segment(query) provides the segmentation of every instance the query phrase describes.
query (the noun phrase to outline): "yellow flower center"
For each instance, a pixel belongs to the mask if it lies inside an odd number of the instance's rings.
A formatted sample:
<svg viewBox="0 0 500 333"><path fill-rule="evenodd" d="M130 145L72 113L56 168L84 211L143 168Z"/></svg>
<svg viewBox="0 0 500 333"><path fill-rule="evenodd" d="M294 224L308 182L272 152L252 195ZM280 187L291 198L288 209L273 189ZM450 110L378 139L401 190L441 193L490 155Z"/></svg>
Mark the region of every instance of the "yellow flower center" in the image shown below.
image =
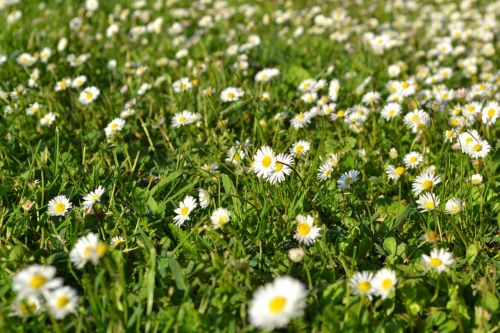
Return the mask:
<svg viewBox="0 0 500 333"><path fill-rule="evenodd" d="M413 122L414 121L417 121L419 118L420 117L416 114L415 113L412 117Z"/></svg>
<svg viewBox="0 0 500 333"><path fill-rule="evenodd" d="M118 128L118 124L116 123L112 123L110 127L111 127L112 130L116 130Z"/></svg>
<svg viewBox="0 0 500 333"><path fill-rule="evenodd" d="M429 201L424 204L424 205L427 209L431 209L435 207L433 206L435 206L433 201Z"/></svg>
<svg viewBox="0 0 500 333"><path fill-rule="evenodd" d="M426 180L422 182L422 188L425 190L427 190L431 188L433 184L430 180Z"/></svg>
<svg viewBox="0 0 500 333"><path fill-rule="evenodd" d="M438 267L442 265L442 260L438 258L431 258L429 263L430 265L430 266L434 267Z"/></svg>
<svg viewBox="0 0 500 333"><path fill-rule="evenodd" d="M19 304L18 309L19 312L24 315L30 314L34 313L36 309L36 305L35 303L31 303L27 300L26 300Z"/></svg>
<svg viewBox="0 0 500 333"><path fill-rule="evenodd" d="M229 93L228 91L227 96L229 99L233 99L235 97L234 93L230 92Z"/></svg>
<svg viewBox="0 0 500 333"><path fill-rule="evenodd" d="M279 162L277 162L275 166L275 171L277 172L282 170L283 166L283 164Z"/></svg>
<svg viewBox="0 0 500 333"><path fill-rule="evenodd" d="M393 283L391 279L387 278L388 279L383 280L382 284L382 288L384 289L388 289L392 287Z"/></svg>
<svg viewBox="0 0 500 333"><path fill-rule="evenodd" d="M345 182L346 185L348 185L352 183L352 178L351 177L347 177L344 182Z"/></svg>
<svg viewBox="0 0 500 333"><path fill-rule="evenodd" d="M363 281L358 284L358 289L362 292L366 292L370 291L371 287L371 283L368 281Z"/></svg>
<svg viewBox="0 0 500 333"><path fill-rule="evenodd" d="M301 120L305 118L305 115L303 113L299 113L301 114L297 115L297 119Z"/></svg>
<svg viewBox="0 0 500 333"><path fill-rule="evenodd" d="M93 94L90 92L86 92L85 97L87 100L91 100L93 98Z"/></svg>
<svg viewBox="0 0 500 333"><path fill-rule="evenodd" d="M496 111L492 108L491 108L489 109L488 109L487 113L488 117L492 118L494 116L495 112Z"/></svg>
<svg viewBox="0 0 500 333"><path fill-rule="evenodd" d="M311 229L311 227L306 223L300 223L297 228L297 232L302 236L307 236L309 233Z"/></svg>
<svg viewBox="0 0 500 333"><path fill-rule="evenodd" d="M477 152L481 151L482 147L480 144L476 144L473 146L473 150Z"/></svg>
<svg viewBox="0 0 500 333"><path fill-rule="evenodd" d="M187 207L182 207L180 211L181 215L185 215L184 216L188 215L189 211L189 208Z"/></svg>
<svg viewBox="0 0 500 333"><path fill-rule="evenodd" d="M338 111L337 114L340 118L341 117L343 116L345 112L342 110L340 111Z"/></svg>
<svg viewBox="0 0 500 333"><path fill-rule="evenodd" d="M29 285L30 287L34 289L38 289L44 286L48 281L45 277L41 275L35 274L31 279Z"/></svg>
<svg viewBox="0 0 500 333"><path fill-rule="evenodd" d="M285 297L281 296L276 296L270 301L269 306L269 311L270 309L271 313L276 314L281 312L284 310L286 303L287 302Z"/></svg>
<svg viewBox="0 0 500 333"><path fill-rule="evenodd" d="M105 243L101 242L97 245L96 250L96 252L99 256L103 256L107 251L107 245Z"/></svg>
<svg viewBox="0 0 500 333"><path fill-rule="evenodd" d="M99 194L95 193L91 196L91 201L94 202L95 202L100 198Z"/></svg>
<svg viewBox="0 0 500 333"><path fill-rule="evenodd" d="M460 123L459 119L455 118L454 117L451 121L451 125L455 127L459 126L460 124Z"/></svg>
<svg viewBox="0 0 500 333"><path fill-rule="evenodd" d="M225 215L221 215L218 219L218 225L222 225L227 223L228 221L228 217Z"/></svg>
<svg viewBox="0 0 500 333"><path fill-rule="evenodd" d="M269 156L265 156L262 160L262 164L265 168L269 167L272 161L272 158Z"/></svg>
<svg viewBox="0 0 500 333"><path fill-rule="evenodd" d="M391 109L388 111L389 116L390 115L391 116L395 115L395 110Z"/></svg>
<svg viewBox="0 0 500 333"><path fill-rule="evenodd" d="M183 82L181 82L180 86L181 90L182 90L186 89L187 85Z"/></svg>
<svg viewBox="0 0 500 333"><path fill-rule="evenodd" d="M65 203L59 202L54 205L54 211L57 213L61 213L65 211L66 207Z"/></svg>
<svg viewBox="0 0 500 333"><path fill-rule="evenodd" d="M186 121L186 117L182 116L178 118L178 122L181 124L185 122Z"/></svg>
<svg viewBox="0 0 500 333"><path fill-rule="evenodd" d="M83 251L83 257L85 258L89 257L90 254L92 250L92 248L89 244L89 246L86 246Z"/></svg>
<svg viewBox="0 0 500 333"><path fill-rule="evenodd" d="M417 157L412 157L409 159L410 163L416 163L417 161Z"/></svg>
<svg viewBox="0 0 500 333"><path fill-rule="evenodd" d="M300 154L303 150L305 148L301 145L297 145L295 149L296 153Z"/></svg>
<svg viewBox="0 0 500 333"><path fill-rule="evenodd" d="M398 167L396 168L395 168L394 172L398 175L400 176L404 174L405 170L405 168L403 167Z"/></svg>
<svg viewBox="0 0 500 333"><path fill-rule="evenodd" d="M70 301L70 299L69 297L64 295L58 298L55 303L56 307L60 309L65 307Z"/></svg>
<svg viewBox="0 0 500 333"><path fill-rule="evenodd" d="M409 87L410 86L408 82L403 82L402 85L403 88L405 89Z"/></svg>

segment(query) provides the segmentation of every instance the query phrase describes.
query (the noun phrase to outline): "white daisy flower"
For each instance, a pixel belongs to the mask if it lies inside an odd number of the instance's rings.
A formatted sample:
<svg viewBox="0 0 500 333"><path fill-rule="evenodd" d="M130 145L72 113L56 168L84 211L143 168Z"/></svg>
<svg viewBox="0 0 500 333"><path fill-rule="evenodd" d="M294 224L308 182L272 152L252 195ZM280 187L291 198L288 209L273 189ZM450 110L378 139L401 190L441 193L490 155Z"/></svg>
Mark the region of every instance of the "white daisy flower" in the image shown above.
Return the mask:
<svg viewBox="0 0 500 333"><path fill-rule="evenodd" d="M387 298L391 291L394 290L397 282L397 278L394 271L386 268L383 268L376 273L372 281L373 286L375 294L379 296L383 299Z"/></svg>
<svg viewBox="0 0 500 333"><path fill-rule="evenodd" d="M70 253L70 258L72 262L77 268L82 269L89 261L96 265L100 259L102 257L106 254L108 247L104 242L100 241L97 234L91 232L86 236L79 238Z"/></svg>
<svg viewBox="0 0 500 333"><path fill-rule="evenodd" d="M306 155L310 148L310 144L309 142L304 140L297 141L299 142L294 143L290 149L290 153L294 156L297 156L295 157Z"/></svg>
<svg viewBox="0 0 500 333"><path fill-rule="evenodd" d="M53 113L49 113L45 115L40 119L40 125L43 126L50 126L55 120L56 115Z"/></svg>
<svg viewBox="0 0 500 333"><path fill-rule="evenodd" d="M84 202L83 203L84 208L88 210L92 208L92 207L95 203L100 201L101 197L105 191L105 190L102 186L98 186L98 188L85 195L83 198Z"/></svg>
<svg viewBox="0 0 500 333"><path fill-rule="evenodd" d="M320 236L321 230L319 227L314 226L314 218L309 215L303 216L305 215L298 215L295 220L297 225L296 230L294 237L299 243L303 243L306 245L310 245L314 243L316 239Z"/></svg>
<svg viewBox="0 0 500 333"><path fill-rule="evenodd" d="M180 202L179 207L174 210L174 211L177 215L174 217L174 221L175 225L179 227L183 225L186 221L190 219L190 213L197 207L197 203L195 199L191 196L186 196L182 202Z"/></svg>
<svg viewBox="0 0 500 333"><path fill-rule="evenodd" d="M412 189L416 196L425 191L427 191L432 190L434 186L435 186L441 182L441 177L439 176L434 175L434 172L430 171L432 172L424 172L418 176L416 178L412 184Z"/></svg>
<svg viewBox="0 0 500 333"><path fill-rule="evenodd" d="M439 273L446 271L451 267L454 261L452 253L448 252L443 249L438 249L436 248L431 251L430 256L424 254L421 259L424 264L428 270L434 270Z"/></svg>
<svg viewBox="0 0 500 333"><path fill-rule="evenodd" d="M46 293L50 290L58 287L62 285L62 279L55 277L56 273L56 268L52 266L38 265L35 264L27 267L19 271L13 278L13 290L17 293L19 297L25 298L25 297L42 295Z"/></svg>
<svg viewBox="0 0 500 333"><path fill-rule="evenodd" d="M221 207L218 207L212 214L210 218L211 221L215 228L220 228L224 226L228 221L229 223L231 213L226 209Z"/></svg>
<svg viewBox="0 0 500 333"><path fill-rule="evenodd" d="M404 157L403 161L406 167L406 168L413 169L417 167L423 160L423 155L417 152L411 152L407 154Z"/></svg>
<svg viewBox="0 0 500 333"><path fill-rule="evenodd" d="M253 166L252 168L259 178L268 178L274 171L276 167L276 157L274 152L271 148L267 146L263 146L255 153L254 157Z"/></svg>
<svg viewBox="0 0 500 333"><path fill-rule="evenodd" d="M79 100L79 102L85 105L87 105L91 103L97 99L100 94L100 90L96 87L95 86L91 86L86 88L80 93Z"/></svg>
<svg viewBox="0 0 500 333"><path fill-rule="evenodd" d="M342 190L349 189L353 183L357 181L360 174L361 173L357 170L351 170L347 172L341 175L341 176L337 182L339 189Z"/></svg>
<svg viewBox="0 0 500 333"><path fill-rule="evenodd" d="M303 311L306 306L307 291L301 282L290 277L285 276L276 278L274 281L258 288L255 292L249 307L249 318L251 323L257 328L271 330L277 328L283 328L287 326L291 319L302 315Z"/></svg>
<svg viewBox="0 0 500 333"><path fill-rule="evenodd" d="M349 284L352 289L352 293L356 295L363 295L367 297L367 298L371 300L372 296L375 292L373 284L373 273L365 271L363 272L359 272L353 275L350 280Z"/></svg>
<svg viewBox="0 0 500 333"><path fill-rule="evenodd" d="M220 95L220 99L224 102L231 102L239 100L240 98L244 96L244 92L242 89L233 87L228 87L222 91Z"/></svg>
<svg viewBox="0 0 500 333"><path fill-rule="evenodd" d="M79 298L76 292L72 287L64 286L47 293L45 297L48 306L50 311L56 319L60 319L64 318L67 314L76 312L78 304Z"/></svg>
<svg viewBox="0 0 500 333"><path fill-rule="evenodd" d="M123 128L125 124L125 120L124 120L121 118L115 118L107 125L104 131L105 131L106 137L111 138L109 137L113 137L116 133L121 131Z"/></svg>
<svg viewBox="0 0 500 333"><path fill-rule="evenodd" d="M416 201L418 205L421 212L425 212L433 210L440 204L440 200L439 199L435 194L431 193L425 193L421 195L420 195L417 201Z"/></svg>
<svg viewBox="0 0 500 333"><path fill-rule="evenodd" d="M271 184L281 183L286 179L284 178L292 173L292 167L294 163L294 159L290 154L281 154L277 155L275 164L274 169L269 175L268 180Z"/></svg>
<svg viewBox="0 0 500 333"><path fill-rule="evenodd" d="M209 206L211 197L208 191L205 190L201 188L199 188L198 191L198 200L201 208L206 208Z"/></svg>
<svg viewBox="0 0 500 333"><path fill-rule="evenodd" d="M395 167L392 165L388 165L386 169L386 173L389 179L396 181L405 173L406 169L402 166Z"/></svg>
<svg viewBox="0 0 500 333"><path fill-rule="evenodd" d="M60 195L50 200L48 204L48 211L49 215L54 216L63 216L72 208L72 204L64 195Z"/></svg>
<svg viewBox="0 0 500 333"><path fill-rule="evenodd" d="M454 198L447 200L447 201L445 205L445 210L446 214L453 215L457 214L461 211L464 206L464 205L461 199L459 198Z"/></svg>

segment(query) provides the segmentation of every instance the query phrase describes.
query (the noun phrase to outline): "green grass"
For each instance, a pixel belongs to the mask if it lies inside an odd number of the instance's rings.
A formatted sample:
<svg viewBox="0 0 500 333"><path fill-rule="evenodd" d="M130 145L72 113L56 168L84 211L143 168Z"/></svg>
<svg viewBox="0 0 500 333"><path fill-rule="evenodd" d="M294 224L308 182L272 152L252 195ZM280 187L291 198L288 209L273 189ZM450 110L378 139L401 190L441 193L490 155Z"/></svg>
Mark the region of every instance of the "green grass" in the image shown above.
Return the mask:
<svg viewBox="0 0 500 333"><path fill-rule="evenodd" d="M243 1L227 1L236 14L216 22L177 64L160 67L155 62L162 57L173 59L183 43L176 45L167 30L174 23L185 19L188 24L181 36L191 38L201 17L224 12L208 4L206 10L193 8L188 0L154 9L154 1L146 1L152 20L163 17L162 34L147 33L134 42L130 37L130 28L147 22L130 16L134 11L131 1L101 1L99 11L88 17L80 1L46 1L42 11L37 1L26 1L0 10L0 55L5 54L8 60L0 66L0 90L7 93L0 101L0 331L9 332L244 332L256 330L249 321L248 308L255 289L284 274L298 279L309 289L305 313L291 321L284 332L421 332L497 332L499 323L499 179L498 123L488 126L478 121L462 131L474 129L492 146L486 158L475 161L444 140L444 131L450 129L450 112L456 104L468 104L462 97L443 105L441 112L419 102L419 107L431 115L431 123L417 135L406 127L401 116L387 123L378 113L387 102L388 66L402 60L407 66L398 79L403 80L416 74L417 65L430 65L436 57L417 57L417 51L427 52L436 45L429 33L432 21L424 12L384 8L393 1L369 1L344 7L352 22L325 29L322 34L306 33L313 26L312 1L290 1L294 19L280 25L275 22L276 11L287 6L275 1L247 2L257 10L250 18L237 11ZM54 265L58 275L80 295L78 310L58 321L46 310L26 318L10 315L16 295L12 287L13 275L31 264ZM356 87L368 77L372 78L363 92L376 91L382 95L359 134L351 130L343 120L319 116L303 129L294 129L288 120L273 119L284 110L292 117L313 107L302 102L297 88L303 79L325 79L328 85L319 95L327 95L329 80L340 79L337 112L362 103ZM481 73L493 74L491 97L477 101L499 101L498 28L492 43L496 56L479 55L479 74L469 78L458 64L485 43L477 38L453 42L466 47L466 54L445 56L435 67L451 67L454 75L441 83L454 90L482 82ZM285 152L298 140L309 140L312 148L306 156L295 160L292 172L281 185L272 185L248 171L255 152L265 144L278 153ZM399 280L394 293L385 300L353 295L348 280L358 271L376 271L384 266L395 271ZM404 14L409 25L400 29L410 34L401 44L377 56L363 41L363 32L383 30L367 26L373 16L382 23L394 20ZM106 244L119 235L126 242L110 250L96 265L88 264L80 271L70 262L70 253L79 238L95 231ZM413 179L432 164L443 181L432 190L442 201L437 210L421 213L412 190ZM305 250L305 258L297 264L288 259L288 250L300 246L293 237L297 214L313 215L322 235ZM210 191L212 197L208 209L197 208L183 227L173 225L174 210L187 195L197 196L199 186ZM436 247L451 251L456 261L447 273L427 272L420 258ZM395 182L388 179L385 171L388 164L401 165L404 155L412 150L424 154L424 163ZM248 71L232 69L238 56L227 56L226 49L233 44L242 45L252 33L261 37L261 45L248 51ZM109 142L103 129L123 111L125 103L135 97L134 115L126 119L125 128ZM46 47L53 49L49 65L39 62L25 69L15 61L22 52L35 53ZM497 22L500 11L492 9L493 1L475 1L470 10L480 13L483 19L464 20L467 29L478 28L488 12ZM46 212L49 200L64 194L74 205L64 217L52 217ZM252 142L240 167L224 161L229 148L248 139ZM317 179L318 169L332 152L341 156L332 178L323 182ZM174 114L186 109L201 114L200 122L178 128L169 125ZM102 185L106 192L91 214L84 211L82 196ZM60 79L86 75L87 81L82 88L56 92L53 87ZM349 191L339 191L336 180L351 168L361 171L360 178ZM209 216L219 206L232 211L231 221L219 230L212 227ZM81 89L95 85L101 92L98 99L86 107L77 101ZM229 86L244 88L245 96L237 102L223 103L218 95ZM267 66L280 69L280 75L270 83L255 83L254 74ZM185 93L174 93L171 83L183 77L198 81L198 86ZM462 199L466 207L457 215L444 214L445 202L454 196ZM119 32L109 40L105 35L111 12L120 26ZM71 67L65 57L90 53L90 59L79 67ZM318 2L321 14L328 16L341 2ZM50 127L40 127L39 119L49 111L58 115ZM416 6L432 5L432 12L444 14L446 5L420 0ZM177 19L171 15L171 8L187 8L191 17ZM350 32L346 41L337 42L328 39L333 31ZM411 111L417 96L409 96L402 104L402 115ZM43 108L34 116L25 115L25 108L37 101ZM20 20L9 25L5 18L15 10L23 11ZM41 70L36 88L27 85L34 68ZM80 16L83 25L78 32L70 30L69 21ZM204 163L215 163L220 167L213 175L200 169ZM423 235L430 230L438 232L437 243L428 243ZM57 52L57 44L61 37L69 38L68 49ZM471 185L470 176L479 172L484 178L480 186ZM143 82L154 85L143 95L136 95ZM141 64L149 68L142 76L135 76L135 68ZM26 90L15 99L10 93L22 84ZM117 15L127 7L130 18L121 22ZM201 92L210 85L217 92L205 98ZM293 38L293 31L302 24L305 34ZM106 68L110 58L118 60L116 70ZM394 146L400 155L394 161L388 154ZM262 91L270 92L270 102L260 100ZM359 158L357 149L366 149L366 160ZM438 36L449 36L445 22ZM411 30L414 21L422 21L421 29ZM269 25L261 24L264 14L271 16ZM434 87L418 80L420 90ZM27 199L34 204L30 209L22 208ZM489 314L489 319L480 318L481 308ZM206 64L206 72L192 70Z"/></svg>

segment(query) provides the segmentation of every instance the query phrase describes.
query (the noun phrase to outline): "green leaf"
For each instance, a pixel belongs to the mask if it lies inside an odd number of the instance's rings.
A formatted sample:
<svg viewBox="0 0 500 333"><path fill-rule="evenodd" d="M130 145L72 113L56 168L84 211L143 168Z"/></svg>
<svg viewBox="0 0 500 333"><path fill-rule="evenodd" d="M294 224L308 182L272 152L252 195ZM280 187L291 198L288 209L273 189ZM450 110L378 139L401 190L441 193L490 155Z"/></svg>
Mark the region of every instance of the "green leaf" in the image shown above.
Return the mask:
<svg viewBox="0 0 500 333"><path fill-rule="evenodd" d="M397 247L397 243L394 237L389 237L384 240L383 247L389 254L389 255L394 256L396 255Z"/></svg>
<svg viewBox="0 0 500 333"><path fill-rule="evenodd" d="M181 267L176 259L170 256L169 255L168 260L170 269L175 278L177 288L181 290L187 290L187 288L184 277Z"/></svg>

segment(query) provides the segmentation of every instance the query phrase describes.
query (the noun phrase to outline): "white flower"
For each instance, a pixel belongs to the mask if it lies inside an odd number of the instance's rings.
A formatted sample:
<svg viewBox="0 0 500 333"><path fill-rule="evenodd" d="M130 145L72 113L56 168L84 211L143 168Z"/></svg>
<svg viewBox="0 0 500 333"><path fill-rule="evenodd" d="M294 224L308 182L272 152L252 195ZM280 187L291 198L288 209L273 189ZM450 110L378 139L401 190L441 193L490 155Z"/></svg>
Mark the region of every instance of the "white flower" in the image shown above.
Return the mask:
<svg viewBox="0 0 500 333"><path fill-rule="evenodd" d="M331 178L333 174L333 170L334 168L332 164L328 161L327 161L319 168L318 172L317 177L320 181L324 181Z"/></svg>
<svg viewBox="0 0 500 333"><path fill-rule="evenodd" d="M282 328L286 327L290 320L301 315L306 305L307 291L301 282L290 277L285 276L276 278L273 282L260 287L255 292L249 307L249 318L251 323L257 328L271 330L277 328Z"/></svg>
<svg viewBox="0 0 500 333"><path fill-rule="evenodd" d="M48 211L49 215L54 216L63 216L72 208L72 204L64 195L60 195L50 200L48 204Z"/></svg>
<svg viewBox="0 0 500 333"><path fill-rule="evenodd" d="M294 163L293 156L286 154L280 154L276 156L276 161L274 166L274 170L269 174L268 181L272 184L281 183L284 181L286 176L292 173L292 167Z"/></svg>
<svg viewBox="0 0 500 333"><path fill-rule="evenodd" d="M275 169L276 165L276 157L274 152L271 148L267 146L263 146L258 150L254 156L253 166L253 170L259 178L268 178Z"/></svg>
<svg viewBox="0 0 500 333"><path fill-rule="evenodd" d="M296 230L294 237L299 243L303 243L306 245L310 245L314 243L316 239L320 236L321 228L314 226L314 218L309 215L303 216L305 215L298 215L295 220L297 225Z"/></svg>
<svg viewBox="0 0 500 333"><path fill-rule="evenodd" d="M418 200L417 201L419 208L421 212L425 212L433 210L439 205L440 201L438 197L435 194L431 193L426 193L424 194L419 196Z"/></svg>
<svg viewBox="0 0 500 333"><path fill-rule="evenodd" d="M85 105L87 105L91 103L97 99L100 94L100 90L96 87L95 86L91 86L86 88L80 93L79 100L79 102Z"/></svg>
<svg viewBox="0 0 500 333"><path fill-rule="evenodd" d="M180 202L179 207L173 211L177 214L174 218L174 222L176 226L182 226L185 222L186 221L190 219L189 215L197 206L196 200L191 196L186 196L182 202Z"/></svg>
<svg viewBox="0 0 500 333"><path fill-rule="evenodd" d="M357 170L351 170L343 174L337 182L338 186L340 190L348 189L350 188L352 184L356 182L360 174L361 173Z"/></svg>
<svg viewBox="0 0 500 333"><path fill-rule="evenodd" d="M176 128L190 124L195 122L200 119L200 115L186 110L183 111L175 114L172 120L172 126Z"/></svg>
<svg viewBox="0 0 500 333"><path fill-rule="evenodd" d="M181 78L181 79L174 82L173 81L172 87L175 93L176 92L177 93L186 91L191 90L192 86L192 84L189 78L187 77L183 78Z"/></svg>
<svg viewBox="0 0 500 333"><path fill-rule="evenodd" d="M105 191L105 190L102 186L98 186L98 188L93 191L92 191L83 197L84 203L83 201L83 205L88 211L95 203L100 201L101 197Z"/></svg>
<svg viewBox="0 0 500 333"><path fill-rule="evenodd" d="M19 297L25 298L24 297L41 295L49 291L62 285L62 279L58 278L55 278L56 272L56 268L52 266L38 265L35 264L27 267L18 272L13 278L13 290L17 293Z"/></svg>
<svg viewBox="0 0 500 333"><path fill-rule="evenodd" d="M99 8L99 4L98 0L86 0L85 5L86 10L90 12L94 12Z"/></svg>
<svg viewBox="0 0 500 333"><path fill-rule="evenodd" d="M41 310L40 300L38 296L19 297L19 295L12 304L13 311L12 315L24 317L37 314Z"/></svg>
<svg viewBox="0 0 500 333"><path fill-rule="evenodd" d="M227 209L220 207L219 206L212 214L210 218L211 221L213 225L217 228L223 227L230 219L230 213Z"/></svg>
<svg viewBox="0 0 500 333"><path fill-rule="evenodd" d="M37 58L27 53L22 53L22 54L18 56L17 61L21 66L25 67L29 67L36 63L37 59Z"/></svg>
<svg viewBox="0 0 500 333"><path fill-rule="evenodd" d="M365 295L370 301L375 291L373 285L373 273L364 271L365 272L358 272L352 276L349 282L350 287L353 289L353 294Z"/></svg>
<svg viewBox="0 0 500 333"><path fill-rule="evenodd" d="M384 119L388 121L393 118L394 118L400 114L401 110L401 105L397 103L388 103L382 110L381 115Z"/></svg>
<svg viewBox="0 0 500 333"><path fill-rule="evenodd" d="M304 140L301 140L297 142L293 144L293 145L290 149L290 153L295 156L300 156L304 155L308 152L310 148L310 144L309 142Z"/></svg>
<svg viewBox="0 0 500 333"><path fill-rule="evenodd" d="M457 198L452 198L447 201L445 205L445 211L447 214L454 215L459 213L462 209L464 205L461 199Z"/></svg>
<svg viewBox="0 0 500 333"><path fill-rule="evenodd" d="M372 281L373 286L375 293L383 299L384 299L389 295L391 291L395 289L395 286L397 282L397 278L395 272L387 268L383 268L376 273Z"/></svg>
<svg viewBox="0 0 500 333"><path fill-rule="evenodd" d="M387 169L386 170L386 174L387 174L389 179L397 181L405 172L405 168L401 166L395 167L392 165L388 165Z"/></svg>
<svg viewBox="0 0 500 333"><path fill-rule="evenodd" d="M304 250L301 248L293 248L288 251L288 253L289 259L294 262L300 262L303 258L305 254Z"/></svg>
<svg viewBox="0 0 500 333"><path fill-rule="evenodd" d="M423 157L420 153L416 152L411 152L407 154L404 157L403 161L406 167L410 169L414 169L415 168L423 161Z"/></svg>
<svg viewBox="0 0 500 333"><path fill-rule="evenodd" d="M125 122L123 119L119 118L116 118L110 122L105 129L105 133L107 137L111 137L115 135L116 133L121 131L123 128L125 124Z"/></svg>
<svg viewBox="0 0 500 333"><path fill-rule="evenodd" d="M475 174L471 176L471 183L474 185L478 185L482 184L483 180L483 178L481 174Z"/></svg>
<svg viewBox="0 0 500 333"><path fill-rule="evenodd" d="M45 296L47 304L51 312L56 319L61 319L65 317L68 313L74 313L78 305L79 298L76 292L72 287L64 286L49 292Z"/></svg>
<svg viewBox="0 0 500 333"><path fill-rule="evenodd" d="M435 176L433 171L429 172L424 172L418 176L417 176L412 185L412 189L415 194L418 195L422 192L425 191L432 190L434 186L440 183L441 181L441 177L439 176Z"/></svg>
<svg viewBox="0 0 500 333"><path fill-rule="evenodd" d="M81 75L72 80L71 85L71 87L75 88L79 88L80 87L84 85L87 79L86 76L82 75Z"/></svg>
<svg viewBox="0 0 500 333"><path fill-rule="evenodd" d="M198 189L199 196L198 194L199 203L201 208L206 208L209 206L210 202L210 197L211 199L209 192L201 188Z"/></svg>
<svg viewBox="0 0 500 333"><path fill-rule="evenodd" d="M267 68L258 72L255 76L255 81L258 82L267 82L271 80L280 74L280 72L278 69L272 68Z"/></svg>
<svg viewBox="0 0 500 333"><path fill-rule="evenodd" d="M77 242L70 253L70 258L72 262L77 268L82 269L89 261L96 265L102 256L104 256L107 251L107 245L103 242L99 240L97 234L91 232L86 236L79 238Z"/></svg>
<svg viewBox="0 0 500 333"><path fill-rule="evenodd" d="M119 236L116 236L112 238L110 242L110 247L111 245L114 249L122 243L126 241L125 240L123 237Z"/></svg>
<svg viewBox="0 0 500 333"><path fill-rule="evenodd" d="M439 273L446 271L450 268L454 261L452 253L448 252L443 249L436 249L436 248L431 251L430 256L424 254L422 257L422 260L427 269L428 270L432 269Z"/></svg>
<svg viewBox="0 0 500 333"><path fill-rule="evenodd" d="M220 97L223 102L230 102L239 100L240 98L244 96L244 92L242 89L233 87L228 87L221 92Z"/></svg>
<svg viewBox="0 0 500 333"><path fill-rule="evenodd" d="M45 115L40 119L40 125L43 126L50 126L55 120L56 115L53 113L49 113Z"/></svg>

